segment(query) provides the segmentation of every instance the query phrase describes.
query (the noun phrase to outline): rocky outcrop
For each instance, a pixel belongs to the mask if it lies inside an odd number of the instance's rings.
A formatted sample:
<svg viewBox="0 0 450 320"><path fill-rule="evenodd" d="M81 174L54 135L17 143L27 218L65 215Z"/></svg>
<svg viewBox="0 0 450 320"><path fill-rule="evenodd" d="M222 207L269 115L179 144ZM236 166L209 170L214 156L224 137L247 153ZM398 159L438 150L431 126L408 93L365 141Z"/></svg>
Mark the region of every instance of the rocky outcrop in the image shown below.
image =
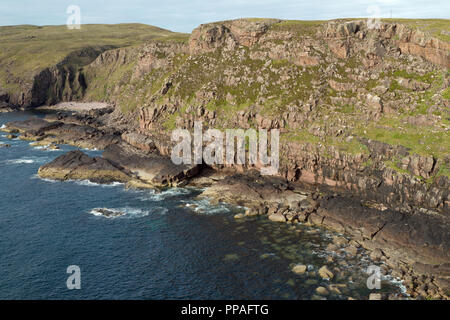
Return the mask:
<svg viewBox="0 0 450 320"><path fill-rule="evenodd" d="M63 101L69 101L82 99L86 89L86 83L84 74L80 70L80 68L93 62L99 54L114 47L106 46L97 48L89 47L75 51L70 54L61 61L55 65L44 69L35 74L30 82L22 83L22 92L19 94L15 93L9 97L9 103L13 105L25 108L37 107L43 104L54 104Z"/></svg>
<svg viewBox="0 0 450 320"><path fill-rule="evenodd" d="M66 98L102 99L116 106L115 112L86 116L56 115L52 123L35 119L31 123L7 125L6 130L23 132L22 138L105 149L103 160L117 168L131 180L126 183L140 187L182 185L194 178L200 168L196 166L174 166L168 157L171 149L170 133L173 128L193 129L194 121L202 121L204 128L250 128L279 129L282 137L279 177L263 178L250 172L253 167L216 168L222 173L235 169L247 175L231 175L227 178L212 180L202 196L249 207L246 216L263 214L273 221L310 223L349 233L378 256L398 265L406 273L412 273L404 264L414 265L414 272L426 275L434 285L448 280L446 273L450 190L448 150L443 142L448 135L448 90L449 44L401 23L382 23L376 28L369 28L366 21L301 22L260 19L242 19L202 25L194 31L187 43L169 43L151 42L143 46L106 51L86 67L44 71L35 92L41 92L50 85L50 95L24 95L21 99L29 104ZM18 99L3 95L3 102ZM433 296L433 289L421 290ZM324 197L318 190L334 197ZM86 159L86 168L93 165ZM419 148L406 138L412 138Z"/></svg>
<svg viewBox="0 0 450 320"><path fill-rule="evenodd" d="M232 51L237 45L250 46L255 45L258 41L268 30L270 26L280 21L281 20L269 19L240 19L238 20L228 21L221 23L205 24L200 26L193 31L189 41L190 54L199 54L213 51L218 48L224 47Z"/></svg>
<svg viewBox="0 0 450 320"><path fill-rule="evenodd" d="M71 151L40 167L38 173L40 177L45 178L59 180L87 180L98 183L104 183L119 182L126 183L128 187L148 188L174 186L178 186L186 184L188 179L194 176L198 173L198 166L178 166L174 165L169 158L154 154L139 154L139 151L125 144L123 145L112 145L106 148L102 157L97 157L93 158L80 151Z"/></svg>
<svg viewBox="0 0 450 320"><path fill-rule="evenodd" d="M341 22L334 22L328 23L324 30L324 34L328 41L331 50L338 56L343 59L348 57L351 51L355 51L356 45L352 37L361 40L372 37L378 37L379 41L370 40L370 45L373 49L373 53L377 56L382 56L386 53L386 49L388 42L393 42L389 45L393 45L399 49L401 53L419 56L435 64L438 64L448 68L450 67L450 44L426 34L420 30L410 28L402 24L390 23L383 23L381 22L372 28L369 28L366 21L360 20L361 21Z"/></svg>
<svg viewBox="0 0 450 320"><path fill-rule="evenodd" d="M198 165L175 165L169 157L160 155L156 153L147 153L126 144L117 144L108 146L103 153L103 157L112 163L119 165L133 173L141 181L151 186L180 186L186 184L188 179L194 176L198 173L199 169Z"/></svg>
<svg viewBox="0 0 450 320"><path fill-rule="evenodd" d="M413 175L427 179L431 176L435 175L447 164L441 163L437 167L434 158L415 155L410 155L406 149L399 147L395 147L375 141L363 140L367 145L370 153L353 155L340 152L334 148L319 148L309 145L290 143L283 148L284 157L290 159L281 169L281 174L290 180L313 184L321 184L345 189L365 196L370 199L386 204L391 207L406 211L410 210L412 206L425 207L449 215L450 179L444 175L432 183L425 183ZM396 157L400 159L399 169L383 166L384 162Z"/></svg>
<svg viewBox="0 0 450 320"><path fill-rule="evenodd" d="M34 117L27 120L22 121L8 122L2 130L8 132L19 132L23 133L28 132L37 132L49 130L62 126L64 124L61 122L49 122L40 118Z"/></svg>
<svg viewBox="0 0 450 320"><path fill-rule="evenodd" d="M9 95L6 91L3 91L0 87L0 113L7 112L11 112L16 110L15 106L9 103L10 100Z"/></svg>
<svg viewBox="0 0 450 320"><path fill-rule="evenodd" d="M425 297L444 297L448 294L450 274L449 264L450 228L449 218L431 211L421 209L407 213L402 213L387 208L376 202L368 202L365 198L348 193L338 194L331 188L320 187L316 190L307 185L286 182L273 177L263 177L252 171L245 175L237 174L220 178L213 178L214 182L201 194L217 201L224 201L248 207L245 216L265 215L274 222L300 222L316 226L324 227L353 236L353 240L350 244L344 239L336 241L336 245L346 245L345 250L351 253L361 246L370 251L370 257L377 261L384 261L395 270L397 276L407 279L408 292L414 296L421 295ZM324 268L320 273L323 278L333 277L332 273ZM298 273L305 268L298 266Z"/></svg>
<svg viewBox="0 0 450 320"><path fill-rule="evenodd" d="M412 30L403 25L396 25L396 35L398 35L398 46L403 53L420 56L433 63L441 65L450 68L450 44L448 43L432 37L419 30Z"/></svg>
<svg viewBox="0 0 450 320"><path fill-rule="evenodd" d="M102 183L121 182L126 183L130 181L131 177L123 172L121 168L114 165L107 160L99 157L93 158L80 151L72 151L57 158L51 162L40 167L38 173L39 177L57 180L88 180L93 182Z"/></svg>
<svg viewBox="0 0 450 320"><path fill-rule="evenodd" d="M145 151L149 153L155 151L156 147L154 141L148 136L135 132L132 132L128 133L123 133L121 137L126 142L136 148Z"/></svg>

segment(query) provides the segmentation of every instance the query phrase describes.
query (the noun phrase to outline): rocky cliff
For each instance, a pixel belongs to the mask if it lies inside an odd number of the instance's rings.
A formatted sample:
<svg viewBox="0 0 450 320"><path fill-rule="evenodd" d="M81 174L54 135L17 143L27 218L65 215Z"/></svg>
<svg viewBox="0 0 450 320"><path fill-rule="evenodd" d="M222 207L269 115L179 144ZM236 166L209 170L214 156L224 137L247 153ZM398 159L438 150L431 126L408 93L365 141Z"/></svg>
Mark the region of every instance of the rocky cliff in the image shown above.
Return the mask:
<svg viewBox="0 0 450 320"><path fill-rule="evenodd" d="M311 21L285 21L273 19L242 19L201 25L187 39L153 40L141 45L101 51L90 49L79 52L87 59L73 67L67 61L40 71L31 88L23 91L20 104L27 106L76 99L86 101L105 101L116 107L114 112L86 118L82 121L65 116L59 125L29 133L31 139L46 139L51 143L64 142L84 147L86 143L106 148L104 161L73 154L61 158L41 170L43 175L61 171L65 163L75 163L77 167L70 174L84 176L77 170L81 160L81 171L97 170L99 164L107 169L102 174L107 181L119 173L108 165L113 163L121 167L122 181L142 185L178 185L197 174L198 168L177 168L167 163L172 144L170 134L174 128L193 129L194 121L202 121L204 128L248 128L281 129L280 168L277 182L259 183L260 177L223 180L209 188L205 195L232 202L256 205L249 212L269 215L278 221L301 221L329 227L358 236L365 247L375 246L402 265L409 263L445 288L449 285L448 229L450 208L450 139L449 134L450 106L450 43L445 35L427 32L406 22L385 21L377 28L369 28L365 20ZM318 188L309 194L314 201L307 205L290 203L287 208L264 196L260 189L267 187L267 195L287 194L299 183ZM6 91L0 94L0 101L7 104L14 100ZM235 166L235 170L248 173L252 166ZM449 31L449 21L440 21L439 26ZM161 168L159 173L149 176L144 173ZM320 190L326 190L332 197L323 196ZM128 171L139 172L137 176L129 175ZM152 155L156 149L163 155ZM235 195L231 190L243 190ZM230 168L213 167L225 171Z"/></svg>
<svg viewBox="0 0 450 320"><path fill-rule="evenodd" d="M41 70L20 94L9 94L5 89L0 97L4 104L31 106L68 100L107 101L118 107L112 122L122 121L124 131L140 130L141 134L149 135L164 154L170 151L170 131L176 127L191 129L195 120L203 120L204 127L227 128L279 128L282 133L280 175L289 180L340 187L361 193L396 208L408 210L412 206L419 206L445 213L449 211L449 88L450 44L445 38L402 23L384 22L376 28L369 28L365 20L343 20L323 22L307 21L284 21L273 19L242 19L202 25L195 29L187 40L149 41L145 45L109 50L105 47L86 48L73 52L58 64Z"/></svg>
<svg viewBox="0 0 450 320"><path fill-rule="evenodd" d="M116 50L106 52L85 69L87 87L86 98L113 101L131 118L138 116L140 131L161 141L161 151L167 153L168 133L175 127L192 129L195 120L202 120L205 127L226 128L277 128L282 130L282 176L291 181L299 181L345 188L367 196L401 210L409 210L411 206L419 206L445 213L449 211L448 67L450 62L449 43L401 24L383 22L379 29L369 29L365 21L300 22L259 19L245 19L202 25L193 31L188 43L149 43L136 50Z"/></svg>
<svg viewBox="0 0 450 320"><path fill-rule="evenodd" d="M63 101L81 99L84 94L84 82L83 75L79 72L82 67L90 64L103 52L113 49L140 45L152 39L158 39L162 41L184 39L185 35L172 32L152 26L137 24L121 24L119 25L85 25L80 29L68 30L66 26L33 26L27 25L0 27L0 94L0 109L17 107L26 108Z"/></svg>

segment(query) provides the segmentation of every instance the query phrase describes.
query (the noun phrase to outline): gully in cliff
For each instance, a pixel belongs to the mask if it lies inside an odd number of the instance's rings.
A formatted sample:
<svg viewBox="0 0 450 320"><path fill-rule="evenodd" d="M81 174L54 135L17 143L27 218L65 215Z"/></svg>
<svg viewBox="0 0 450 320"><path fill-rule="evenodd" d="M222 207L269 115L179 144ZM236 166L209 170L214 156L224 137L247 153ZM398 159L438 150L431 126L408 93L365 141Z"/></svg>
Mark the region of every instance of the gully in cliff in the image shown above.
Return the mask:
<svg viewBox="0 0 450 320"><path fill-rule="evenodd" d="M225 149L224 146L224 132L217 129L208 129L203 134L203 130L202 122L196 121L194 126L193 141L192 141L191 134L187 129L177 129L172 132L172 141L178 141L178 144L172 149L171 158L174 164L202 164L203 160L207 165L245 165L248 152L248 163L260 169L261 175L277 175L279 167L279 129L274 129L270 130L270 158L268 155L268 131L264 129L257 131L253 129L249 129L245 131L242 129L225 129ZM203 144L210 142L204 149ZM194 149L192 154L192 142Z"/></svg>

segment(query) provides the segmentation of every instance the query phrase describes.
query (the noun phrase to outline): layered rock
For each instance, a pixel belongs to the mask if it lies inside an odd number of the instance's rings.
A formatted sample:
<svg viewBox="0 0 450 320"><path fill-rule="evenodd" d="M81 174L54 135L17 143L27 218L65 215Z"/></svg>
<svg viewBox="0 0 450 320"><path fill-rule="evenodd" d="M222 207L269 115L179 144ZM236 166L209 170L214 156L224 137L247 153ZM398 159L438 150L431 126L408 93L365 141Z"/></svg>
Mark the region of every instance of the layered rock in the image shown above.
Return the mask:
<svg viewBox="0 0 450 320"><path fill-rule="evenodd" d="M349 254L361 246L370 251L370 257L376 261L384 261L395 270L395 275L409 280L405 283L408 288L408 292L415 296L419 294L424 296L443 297L448 296L450 273L449 265L450 223L449 218L424 209L403 213L389 209L378 202L369 202L364 197L348 194L333 194L333 189L322 187L317 191L306 185L295 183L286 183L282 180L260 176L255 172L245 175L237 174L223 178L218 176L212 185L201 194L217 201L225 201L248 207L245 216L266 215L274 222L300 222L311 225L327 228L353 236L352 243L348 244L348 240L343 239L343 243L336 241L337 246L348 245L345 249ZM323 277L330 278L329 274L323 269ZM332 251L338 248L330 247ZM299 270L303 270L300 265ZM427 283L427 287L422 287Z"/></svg>
<svg viewBox="0 0 450 320"><path fill-rule="evenodd" d="M93 182L102 183L121 182L126 183L130 181L131 177L123 172L122 168L116 166L107 160L102 158L97 157L93 158L80 151L71 151L40 167L38 173L39 177L57 180L88 180Z"/></svg>
<svg viewBox="0 0 450 320"><path fill-rule="evenodd" d="M169 157L160 155L156 153L149 153L143 152L127 144L117 144L108 146L103 153L103 157L111 162L119 165L133 173L144 183L154 186L178 186L186 184L188 179L196 175L199 169L198 165L175 165Z"/></svg>

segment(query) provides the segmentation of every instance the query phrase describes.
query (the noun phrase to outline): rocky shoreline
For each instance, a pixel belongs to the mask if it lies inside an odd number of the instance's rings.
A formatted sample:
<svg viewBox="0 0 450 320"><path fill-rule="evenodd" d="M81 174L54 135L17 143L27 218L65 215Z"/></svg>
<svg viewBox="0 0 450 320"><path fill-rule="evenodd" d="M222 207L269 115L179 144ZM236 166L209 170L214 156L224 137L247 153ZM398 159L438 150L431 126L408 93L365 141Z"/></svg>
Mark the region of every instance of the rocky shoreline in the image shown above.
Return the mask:
<svg viewBox="0 0 450 320"><path fill-rule="evenodd" d="M237 168L212 168L197 165L175 166L168 156L168 144L141 133L124 130L120 125L111 125L116 114L112 108L77 113L65 112L51 113L44 119L32 118L28 120L8 123L2 130L12 133L20 133L20 139L47 144L68 144L83 148L104 150L102 157L93 158L80 151L69 152L42 166L38 173L40 177L61 180L88 180L100 183L123 182L127 187L144 188L172 187L189 185L206 189L199 197L206 197L214 201L239 205L248 208L245 214L235 216L240 219L264 214L275 223L299 223L327 228L341 233L352 238L337 237L331 250L342 250L353 255L360 248L368 249L372 260L382 262L393 270L392 275L404 279L410 297L428 299L448 299L450 284L450 259L448 255L450 244L448 216L436 213L428 209L412 208L407 212L390 208L385 204L338 186L297 181L290 181L283 177L260 176L257 170Z"/></svg>

